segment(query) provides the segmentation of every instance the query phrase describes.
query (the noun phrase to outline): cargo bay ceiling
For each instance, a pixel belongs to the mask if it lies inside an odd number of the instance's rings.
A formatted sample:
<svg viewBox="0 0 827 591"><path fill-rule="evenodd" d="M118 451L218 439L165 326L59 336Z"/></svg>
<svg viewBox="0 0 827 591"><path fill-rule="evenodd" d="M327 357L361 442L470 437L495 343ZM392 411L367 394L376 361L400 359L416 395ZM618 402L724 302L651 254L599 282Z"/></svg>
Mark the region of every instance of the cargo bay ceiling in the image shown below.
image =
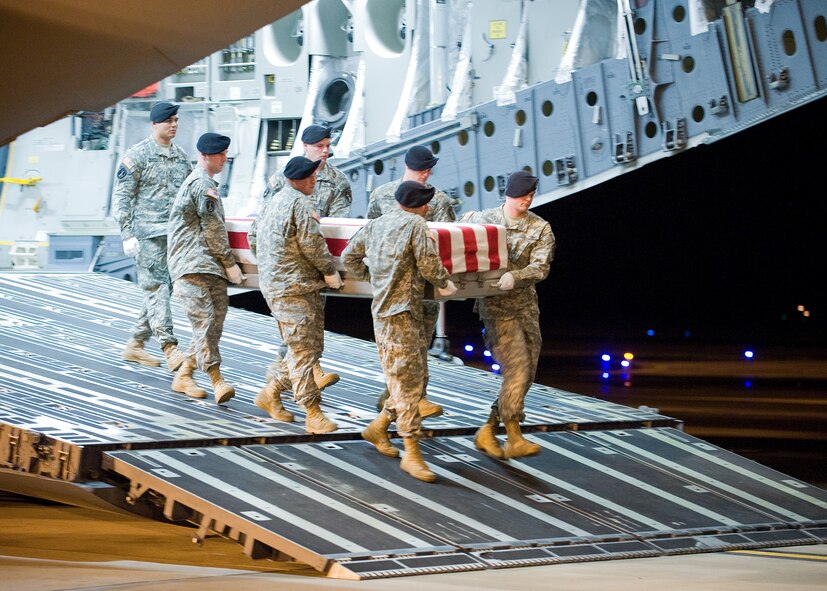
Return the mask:
<svg viewBox="0 0 827 591"><path fill-rule="evenodd" d="M221 0L140 0L0 0L0 37L2 41L4 70L0 83L0 147L21 134L75 112L101 110L251 33L257 29L290 13L307 2L300 0L245 0L241 11L238 4Z"/></svg>

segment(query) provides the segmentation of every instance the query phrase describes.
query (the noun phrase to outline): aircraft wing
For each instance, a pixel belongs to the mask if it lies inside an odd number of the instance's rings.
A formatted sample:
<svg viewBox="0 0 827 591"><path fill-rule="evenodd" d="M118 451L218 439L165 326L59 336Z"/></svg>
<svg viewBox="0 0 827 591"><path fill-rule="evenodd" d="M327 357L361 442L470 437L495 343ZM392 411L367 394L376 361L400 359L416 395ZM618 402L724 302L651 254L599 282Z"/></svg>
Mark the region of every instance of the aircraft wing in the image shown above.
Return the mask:
<svg viewBox="0 0 827 591"><path fill-rule="evenodd" d="M242 4L221 0L0 0L0 37L2 41L4 71L0 80L0 147L18 135L78 111L96 111L109 106L288 14L305 4L305 0L245 0Z"/></svg>

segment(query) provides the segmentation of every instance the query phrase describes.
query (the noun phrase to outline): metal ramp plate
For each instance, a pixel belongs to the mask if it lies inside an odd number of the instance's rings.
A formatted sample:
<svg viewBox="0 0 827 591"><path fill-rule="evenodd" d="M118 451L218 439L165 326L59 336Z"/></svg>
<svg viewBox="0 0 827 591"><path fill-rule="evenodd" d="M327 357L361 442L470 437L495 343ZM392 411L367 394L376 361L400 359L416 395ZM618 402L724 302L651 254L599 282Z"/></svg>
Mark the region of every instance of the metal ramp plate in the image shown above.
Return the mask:
<svg viewBox="0 0 827 591"><path fill-rule="evenodd" d="M258 558L285 554L336 577L361 578L651 556L820 543L827 514L818 497L810 516L798 521L766 513L766 506L784 506L793 491L766 485L746 502L719 491L747 485L753 476L723 465L706 471L719 490L652 464L671 462L670 457L646 447L647 442L684 436L674 429L653 429L636 442L645 462L611 447L592 433L543 433L529 436L545 449L539 456L500 463L474 449L472 437L438 437L422 441L423 456L439 479L435 485L418 481L400 471L397 460L383 456L364 441L321 442L164 450L106 452L106 466L131 480L135 496L150 491L166 500L167 517L189 520L201 526L201 538L210 530L242 542L248 555ZM604 435L623 438L624 431ZM818 490L816 496L823 499L827 492Z"/></svg>

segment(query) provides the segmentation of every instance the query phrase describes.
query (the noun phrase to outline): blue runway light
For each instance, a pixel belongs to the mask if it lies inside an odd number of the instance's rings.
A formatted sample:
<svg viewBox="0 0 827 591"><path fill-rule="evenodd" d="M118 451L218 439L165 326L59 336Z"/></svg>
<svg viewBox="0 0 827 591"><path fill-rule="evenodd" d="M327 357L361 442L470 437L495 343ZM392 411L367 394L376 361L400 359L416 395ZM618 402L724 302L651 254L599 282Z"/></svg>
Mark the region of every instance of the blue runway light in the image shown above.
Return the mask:
<svg viewBox="0 0 827 591"><path fill-rule="evenodd" d="M601 377L604 379L609 379L610 375L609 372L603 372Z"/></svg>
<svg viewBox="0 0 827 591"><path fill-rule="evenodd" d="M744 356L748 359L752 359L754 356L754 352L751 350L747 350L744 352Z"/></svg>
<svg viewBox="0 0 827 591"><path fill-rule="evenodd" d="M483 353L484 356L487 357L491 357L492 354L491 353L489 350L484 350Z"/></svg>
<svg viewBox="0 0 827 591"><path fill-rule="evenodd" d="M624 360L622 361L621 362L621 366L624 367L629 367L630 363L628 360Z"/></svg>
<svg viewBox="0 0 827 591"><path fill-rule="evenodd" d="M651 329L650 329L646 331L647 336L653 336L655 335L655 331Z"/></svg>
<svg viewBox="0 0 827 591"><path fill-rule="evenodd" d="M466 352L472 352L474 349L473 345L467 344L464 348Z"/></svg>
<svg viewBox="0 0 827 591"><path fill-rule="evenodd" d="M494 372L499 372L500 368L500 365L496 363L493 363L491 367Z"/></svg>
<svg viewBox="0 0 827 591"><path fill-rule="evenodd" d="M601 356L601 360L605 362L607 362L611 360L611 356L609 354L605 354L605 353Z"/></svg>

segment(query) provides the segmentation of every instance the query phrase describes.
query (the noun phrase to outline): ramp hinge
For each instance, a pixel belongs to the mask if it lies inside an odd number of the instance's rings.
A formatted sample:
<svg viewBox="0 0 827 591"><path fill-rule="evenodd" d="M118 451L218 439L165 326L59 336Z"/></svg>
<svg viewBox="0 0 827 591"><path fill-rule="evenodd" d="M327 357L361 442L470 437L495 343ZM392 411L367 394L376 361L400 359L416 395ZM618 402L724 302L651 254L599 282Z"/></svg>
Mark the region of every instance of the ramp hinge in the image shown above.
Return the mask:
<svg viewBox="0 0 827 591"><path fill-rule="evenodd" d="M636 158L635 154L634 137L632 131L627 131L625 134L625 141L621 134L615 134L613 157L615 163L622 163L634 161Z"/></svg>
<svg viewBox="0 0 827 591"><path fill-rule="evenodd" d="M726 95L721 95L721 97L717 99L710 99L709 104L709 110L710 114L717 115L726 115L729 111L729 103L728 99Z"/></svg>
<svg viewBox="0 0 827 591"><path fill-rule="evenodd" d="M789 86L790 79L789 68L783 68L776 72L772 72L767 75L767 79L770 89L783 90Z"/></svg>
<svg viewBox="0 0 827 591"><path fill-rule="evenodd" d="M663 146L664 150L671 151L679 150L686 146L687 140L686 122L684 118L678 118L673 124L668 121L661 121L664 140Z"/></svg>
<svg viewBox="0 0 827 591"><path fill-rule="evenodd" d="M555 160L555 168L557 175L557 181L558 185L563 186L569 185L577 180L577 169L575 165L574 156L567 156L569 157L560 158Z"/></svg>

